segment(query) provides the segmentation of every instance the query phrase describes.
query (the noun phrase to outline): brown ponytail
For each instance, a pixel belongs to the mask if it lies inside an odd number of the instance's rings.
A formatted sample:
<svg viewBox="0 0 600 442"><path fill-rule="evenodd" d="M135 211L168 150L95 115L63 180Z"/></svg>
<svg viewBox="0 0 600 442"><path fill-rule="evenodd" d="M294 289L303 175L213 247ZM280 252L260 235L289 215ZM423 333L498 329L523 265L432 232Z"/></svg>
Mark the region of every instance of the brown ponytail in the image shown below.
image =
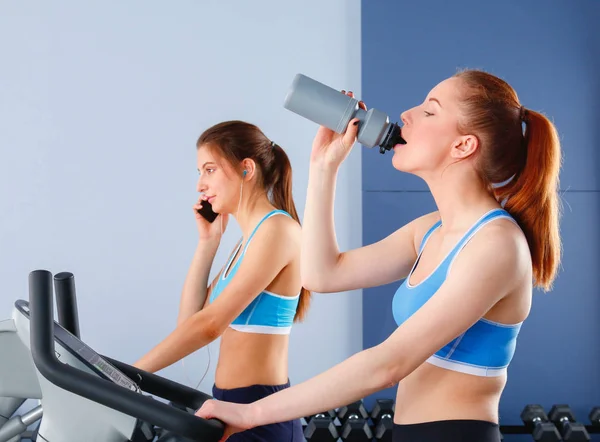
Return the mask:
<svg viewBox="0 0 600 442"><path fill-rule="evenodd" d="M561 165L561 150L559 137L553 124L542 114L522 107L513 88L502 80L485 72L469 70L455 74L466 86L461 104L464 118L458 129L463 133L471 133L477 136L480 142L478 162L479 174L496 198L519 224L527 239L532 259L535 286L547 291L551 288L561 261L561 242L559 230L559 173Z"/></svg>
<svg viewBox="0 0 600 442"><path fill-rule="evenodd" d="M512 183L495 190L501 199L507 198L505 208L519 223L523 229L528 240L532 256L534 275L537 285L546 290L551 288L561 257L561 242L559 232L559 172L561 160L560 141L553 125L544 115L528 109L525 113L525 147L527 154L524 168Z"/></svg>
<svg viewBox="0 0 600 442"><path fill-rule="evenodd" d="M272 143L274 158L272 182L271 197L274 206L289 213L297 222L300 222L292 195L292 171L291 164L287 155L283 149L275 143ZM303 287L301 290L299 301L295 316L295 321L301 321L305 316L309 306L311 293Z"/></svg>
<svg viewBox="0 0 600 442"><path fill-rule="evenodd" d="M300 223L299 218L292 195L292 171L291 164L287 155L283 149L275 143L270 141L266 135L255 125L242 121L235 120L222 122L206 130L198 139L197 146L210 145L220 153L230 165L241 170L239 166L244 159L248 158L254 160L260 171L261 184L268 196L273 206L290 214L293 219ZM311 293L302 287L294 321L300 321L304 318L308 309Z"/></svg>

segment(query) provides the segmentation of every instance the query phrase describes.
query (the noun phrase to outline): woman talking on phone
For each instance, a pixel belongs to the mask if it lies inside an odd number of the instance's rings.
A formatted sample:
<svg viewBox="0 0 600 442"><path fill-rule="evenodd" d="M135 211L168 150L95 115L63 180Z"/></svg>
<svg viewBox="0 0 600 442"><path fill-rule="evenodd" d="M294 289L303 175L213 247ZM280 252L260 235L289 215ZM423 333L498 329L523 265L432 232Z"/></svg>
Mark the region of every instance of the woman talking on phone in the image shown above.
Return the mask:
<svg viewBox="0 0 600 442"><path fill-rule="evenodd" d="M300 270L301 229L292 196L292 172L289 158L280 146L268 139L258 127L242 121L227 121L211 127L202 134L197 143L198 190L202 195L193 208L199 235L197 247L182 290L177 326L173 332L133 365L149 372L155 372L176 362L220 337L221 342L213 392L215 398L237 403L249 403L289 387L288 368L288 349L289 335L293 322L301 320L307 311L310 293L302 288ZM256 427L231 438L236 441L299 441L303 437L299 419L291 419L285 422ZM230 215L235 217L244 235L212 283L207 283L216 252Z"/></svg>
<svg viewBox="0 0 600 442"><path fill-rule="evenodd" d="M533 286L550 290L560 262L559 209L558 185L561 154L556 128L543 114L523 107L512 87L496 76L478 70L462 71L436 85L419 105L402 113L404 145L395 145L391 164L399 171L416 175L426 182L439 210L413 220L379 242L346 252L340 252L334 235L333 202L337 171L355 142L358 127L353 120L341 136L321 126L314 140L303 229L302 271L305 287L320 292L337 292L387 284L401 280L390 307L398 327L383 343L358 353L316 377L246 406L209 399L196 414L204 418L215 417L227 423L226 436L241 430L340 407L385 388L398 385L393 432L393 441L500 442L498 407L522 323L529 316Z"/></svg>

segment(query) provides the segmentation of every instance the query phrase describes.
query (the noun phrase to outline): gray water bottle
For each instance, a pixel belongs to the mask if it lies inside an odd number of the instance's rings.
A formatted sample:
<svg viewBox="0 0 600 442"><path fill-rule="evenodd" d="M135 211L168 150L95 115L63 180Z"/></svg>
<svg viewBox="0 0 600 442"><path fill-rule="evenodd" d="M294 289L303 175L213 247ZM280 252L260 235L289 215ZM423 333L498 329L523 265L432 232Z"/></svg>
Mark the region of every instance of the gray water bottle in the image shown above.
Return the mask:
<svg viewBox="0 0 600 442"><path fill-rule="evenodd" d="M401 128L395 123L390 123L389 118L386 114L376 109L364 110L359 107L359 101L313 79L302 74L297 74L284 101L285 108L316 123L326 127L338 133L343 133L346 129L349 122L354 118L359 118L359 129L357 137L358 142L369 148L379 146L382 154L391 149L397 144L407 144L401 136Z"/></svg>

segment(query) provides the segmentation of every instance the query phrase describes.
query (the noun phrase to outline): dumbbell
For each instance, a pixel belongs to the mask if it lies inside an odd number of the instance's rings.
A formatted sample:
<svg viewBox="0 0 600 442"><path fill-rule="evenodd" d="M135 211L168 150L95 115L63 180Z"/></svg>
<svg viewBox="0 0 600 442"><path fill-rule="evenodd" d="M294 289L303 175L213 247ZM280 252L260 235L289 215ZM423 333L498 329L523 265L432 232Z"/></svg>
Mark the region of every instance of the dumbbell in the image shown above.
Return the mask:
<svg viewBox="0 0 600 442"><path fill-rule="evenodd" d="M373 440L373 434L371 428L367 422L369 417L362 400L360 400L339 409L338 414L338 419L340 420L341 424L340 436L343 441L352 442L365 442Z"/></svg>
<svg viewBox="0 0 600 442"><path fill-rule="evenodd" d="M376 441L390 442L392 441L393 421L395 406L394 400L390 399L377 399L376 403L371 412L371 418L375 426L374 431L374 436Z"/></svg>
<svg viewBox="0 0 600 442"><path fill-rule="evenodd" d="M329 410L327 411L321 412L310 415L303 418L302 418L304 422L303 425L303 432L307 427L311 419L315 417L315 416L324 417L330 417L334 424L335 426L336 422L335 420L337 416L337 415L335 410Z"/></svg>
<svg viewBox="0 0 600 442"><path fill-rule="evenodd" d="M577 422L573 413L569 406L565 404L556 404L558 405L553 405L548 415L549 420L555 424L560 431L564 441L577 442L587 442L591 440L590 436L587 431L584 424Z"/></svg>
<svg viewBox="0 0 600 442"><path fill-rule="evenodd" d="M327 416L331 418L334 421L337 416L337 414L335 410L328 410L304 417L304 418L307 423L308 424L313 417L318 416L322 417Z"/></svg>
<svg viewBox="0 0 600 442"><path fill-rule="evenodd" d="M550 422L542 406L537 404L528 404L523 410L521 414L521 419L528 430L532 432L533 440L540 442L560 442L562 439L560 434L554 424Z"/></svg>
<svg viewBox="0 0 600 442"><path fill-rule="evenodd" d="M304 431L304 436L307 441L312 442L334 442L338 440L339 434L333 421L336 416L335 411L330 411L316 414L305 418L306 422L308 423Z"/></svg>

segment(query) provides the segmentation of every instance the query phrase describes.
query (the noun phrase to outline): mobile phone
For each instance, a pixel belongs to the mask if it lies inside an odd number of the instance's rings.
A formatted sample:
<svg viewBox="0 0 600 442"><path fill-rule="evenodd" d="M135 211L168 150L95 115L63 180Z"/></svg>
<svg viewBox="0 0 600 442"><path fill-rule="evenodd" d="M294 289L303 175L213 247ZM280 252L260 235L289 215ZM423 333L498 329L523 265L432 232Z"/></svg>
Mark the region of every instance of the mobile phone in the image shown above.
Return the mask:
<svg viewBox="0 0 600 442"><path fill-rule="evenodd" d="M212 205L208 202L209 201L203 200L201 204L202 204L202 208L196 211L203 217L210 223L212 223L215 219L219 215L212 210Z"/></svg>

